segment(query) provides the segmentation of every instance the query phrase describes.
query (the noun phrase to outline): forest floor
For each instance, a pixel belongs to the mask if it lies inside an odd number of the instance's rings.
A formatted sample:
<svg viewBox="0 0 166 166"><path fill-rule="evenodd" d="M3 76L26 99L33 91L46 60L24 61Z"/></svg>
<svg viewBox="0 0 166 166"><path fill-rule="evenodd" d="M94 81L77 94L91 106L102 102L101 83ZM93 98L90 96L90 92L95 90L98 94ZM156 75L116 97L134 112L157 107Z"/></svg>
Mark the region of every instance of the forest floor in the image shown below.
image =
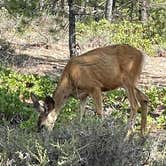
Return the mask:
<svg viewBox="0 0 166 166"><path fill-rule="evenodd" d="M5 52L2 48L0 51L0 61L4 62L5 61L6 62L16 70L21 72L24 73L30 73L42 75L48 75L54 78L60 75L62 72L65 65L68 61L69 60L69 56L68 45L63 43L59 43L59 44L49 46L43 45L20 45L14 46L14 51L12 52L5 50ZM148 86L155 86L166 87L166 57L152 57L147 56L145 59L143 70L140 81L139 80L139 85ZM88 50L86 50L81 51L84 52Z"/></svg>

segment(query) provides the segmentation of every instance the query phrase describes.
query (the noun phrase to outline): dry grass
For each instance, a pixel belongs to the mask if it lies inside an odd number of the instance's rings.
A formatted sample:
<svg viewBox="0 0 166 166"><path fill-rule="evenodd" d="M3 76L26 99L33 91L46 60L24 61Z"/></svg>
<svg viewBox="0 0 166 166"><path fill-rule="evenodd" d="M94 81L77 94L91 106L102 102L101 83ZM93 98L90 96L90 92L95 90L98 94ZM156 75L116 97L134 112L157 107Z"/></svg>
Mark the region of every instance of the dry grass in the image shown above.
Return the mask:
<svg viewBox="0 0 166 166"><path fill-rule="evenodd" d="M135 134L126 142L124 142L124 136L126 132L124 128L125 125L121 118L115 119L111 118L101 121L97 119L91 117L90 119L86 118L82 123L78 123L78 119L73 120L70 124L66 125L62 125L60 128L56 128L53 132L49 134L45 131L41 133L29 132L24 130L18 129L11 129L7 127L0 127L1 136L0 143L0 165L36 165L51 166L55 165L62 166L108 166L127 166L125 165L140 166L144 165L153 166L163 166L166 161L166 145L163 139L156 138L152 136L148 136L144 138L139 137L139 135Z"/></svg>

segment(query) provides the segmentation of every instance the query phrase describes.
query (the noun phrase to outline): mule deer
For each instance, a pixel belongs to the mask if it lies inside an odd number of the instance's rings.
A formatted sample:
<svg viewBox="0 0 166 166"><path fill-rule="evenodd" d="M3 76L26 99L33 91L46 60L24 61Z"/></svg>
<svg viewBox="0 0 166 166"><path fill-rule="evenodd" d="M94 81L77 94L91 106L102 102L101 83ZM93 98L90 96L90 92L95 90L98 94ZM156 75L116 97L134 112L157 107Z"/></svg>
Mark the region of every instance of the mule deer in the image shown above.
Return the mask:
<svg viewBox="0 0 166 166"><path fill-rule="evenodd" d="M139 77L141 73L144 56L142 52L128 45L113 45L95 49L76 57L71 58L65 67L60 80L56 89L53 94L53 97L47 97L43 102L39 102L37 98L34 94L30 94L35 107L38 111L40 113L38 121L38 128L41 129L44 125L50 130L52 129L62 106L69 97L73 96L80 99L81 108L84 106L87 96L91 96L94 101L96 112L99 115L103 116L102 105L102 91L106 91L115 89L120 87L124 88L127 92L128 98L130 103L131 109L130 117L128 123L129 129L131 129L135 123L135 119L137 111L139 107L139 102L142 109L141 114L141 130L142 134L144 133L146 128L147 114L147 107L148 99L140 90L136 88L136 82Z"/></svg>

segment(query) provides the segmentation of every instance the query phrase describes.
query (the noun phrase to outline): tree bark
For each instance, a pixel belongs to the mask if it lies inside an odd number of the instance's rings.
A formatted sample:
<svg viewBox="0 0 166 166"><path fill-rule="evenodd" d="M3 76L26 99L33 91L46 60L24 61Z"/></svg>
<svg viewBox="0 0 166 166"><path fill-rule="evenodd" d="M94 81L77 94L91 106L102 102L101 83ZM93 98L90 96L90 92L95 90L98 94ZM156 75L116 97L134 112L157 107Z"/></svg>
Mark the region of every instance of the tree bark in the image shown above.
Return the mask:
<svg viewBox="0 0 166 166"><path fill-rule="evenodd" d="M113 0L112 11L112 15L116 7L116 0Z"/></svg>
<svg viewBox="0 0 166 166"><path fill-rule="evenodd" d="M139 14L140 12L140 18L138 19L144 23L146 23L148 19L147 8L147 0L140 0L139 4L140 2L140 8L139 12L140 10Z"/></svg>
<svg viewBox="0 0 166 166"><path fill-rule="evenodd" d="M105 12L105 18L110 21L112 20L112 16L113 6L113 0L108 0L106 1Z"/></svg>
<svg viewBox="0 0 166 166"><path fill-rule="evenodd" d="M133 21L133 11L134 5L134 1L131 1L130 14L130 21Z"/></svg>
<svg viewBox="0 0 166 166"><path fill-rule="evenodd" d="M61 9L63 9L64 11L65 0L61 0Z"/></svg>
<svg viewBox="0 0 166 166"><path fill-rule="evenodd" d="M73 6L73 0L68 0L69 10L69 43L70 57L72 57L76 55L75 47L76 43L75 27L75 14Z"/></svg>

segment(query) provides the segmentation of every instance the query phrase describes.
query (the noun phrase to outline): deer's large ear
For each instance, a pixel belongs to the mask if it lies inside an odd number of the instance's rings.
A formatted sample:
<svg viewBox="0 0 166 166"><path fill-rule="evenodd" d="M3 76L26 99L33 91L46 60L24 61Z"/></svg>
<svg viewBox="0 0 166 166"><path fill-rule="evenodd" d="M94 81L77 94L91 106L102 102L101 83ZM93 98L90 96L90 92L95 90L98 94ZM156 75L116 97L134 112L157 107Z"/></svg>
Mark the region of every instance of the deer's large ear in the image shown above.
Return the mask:
<svg viewBox="0 0 166 166"><path fill-rule="evenodd" d="M44 103L44 101L42 105L41 101L39 101L37 96L33 93L30 94L35 110L40 113L43 112L44 112L44 105L43 107Z"/></svg>
<svg viewBox="0 0 166 166"><path fill-rule="evenodd" d="M40 105L39 102L39 101L37 97L34 93L31 93L30 96L34 105L35 109L36 108Z"/></svg>
<svg viewBox="0 0 166 166"><path fill-rule="evenodd" d="M54 109L55 105L54 107L55 103L52 97L48 96L47 96L44 101L45 105L45 106L47 109L48 114L50 112Z"/></svg>

